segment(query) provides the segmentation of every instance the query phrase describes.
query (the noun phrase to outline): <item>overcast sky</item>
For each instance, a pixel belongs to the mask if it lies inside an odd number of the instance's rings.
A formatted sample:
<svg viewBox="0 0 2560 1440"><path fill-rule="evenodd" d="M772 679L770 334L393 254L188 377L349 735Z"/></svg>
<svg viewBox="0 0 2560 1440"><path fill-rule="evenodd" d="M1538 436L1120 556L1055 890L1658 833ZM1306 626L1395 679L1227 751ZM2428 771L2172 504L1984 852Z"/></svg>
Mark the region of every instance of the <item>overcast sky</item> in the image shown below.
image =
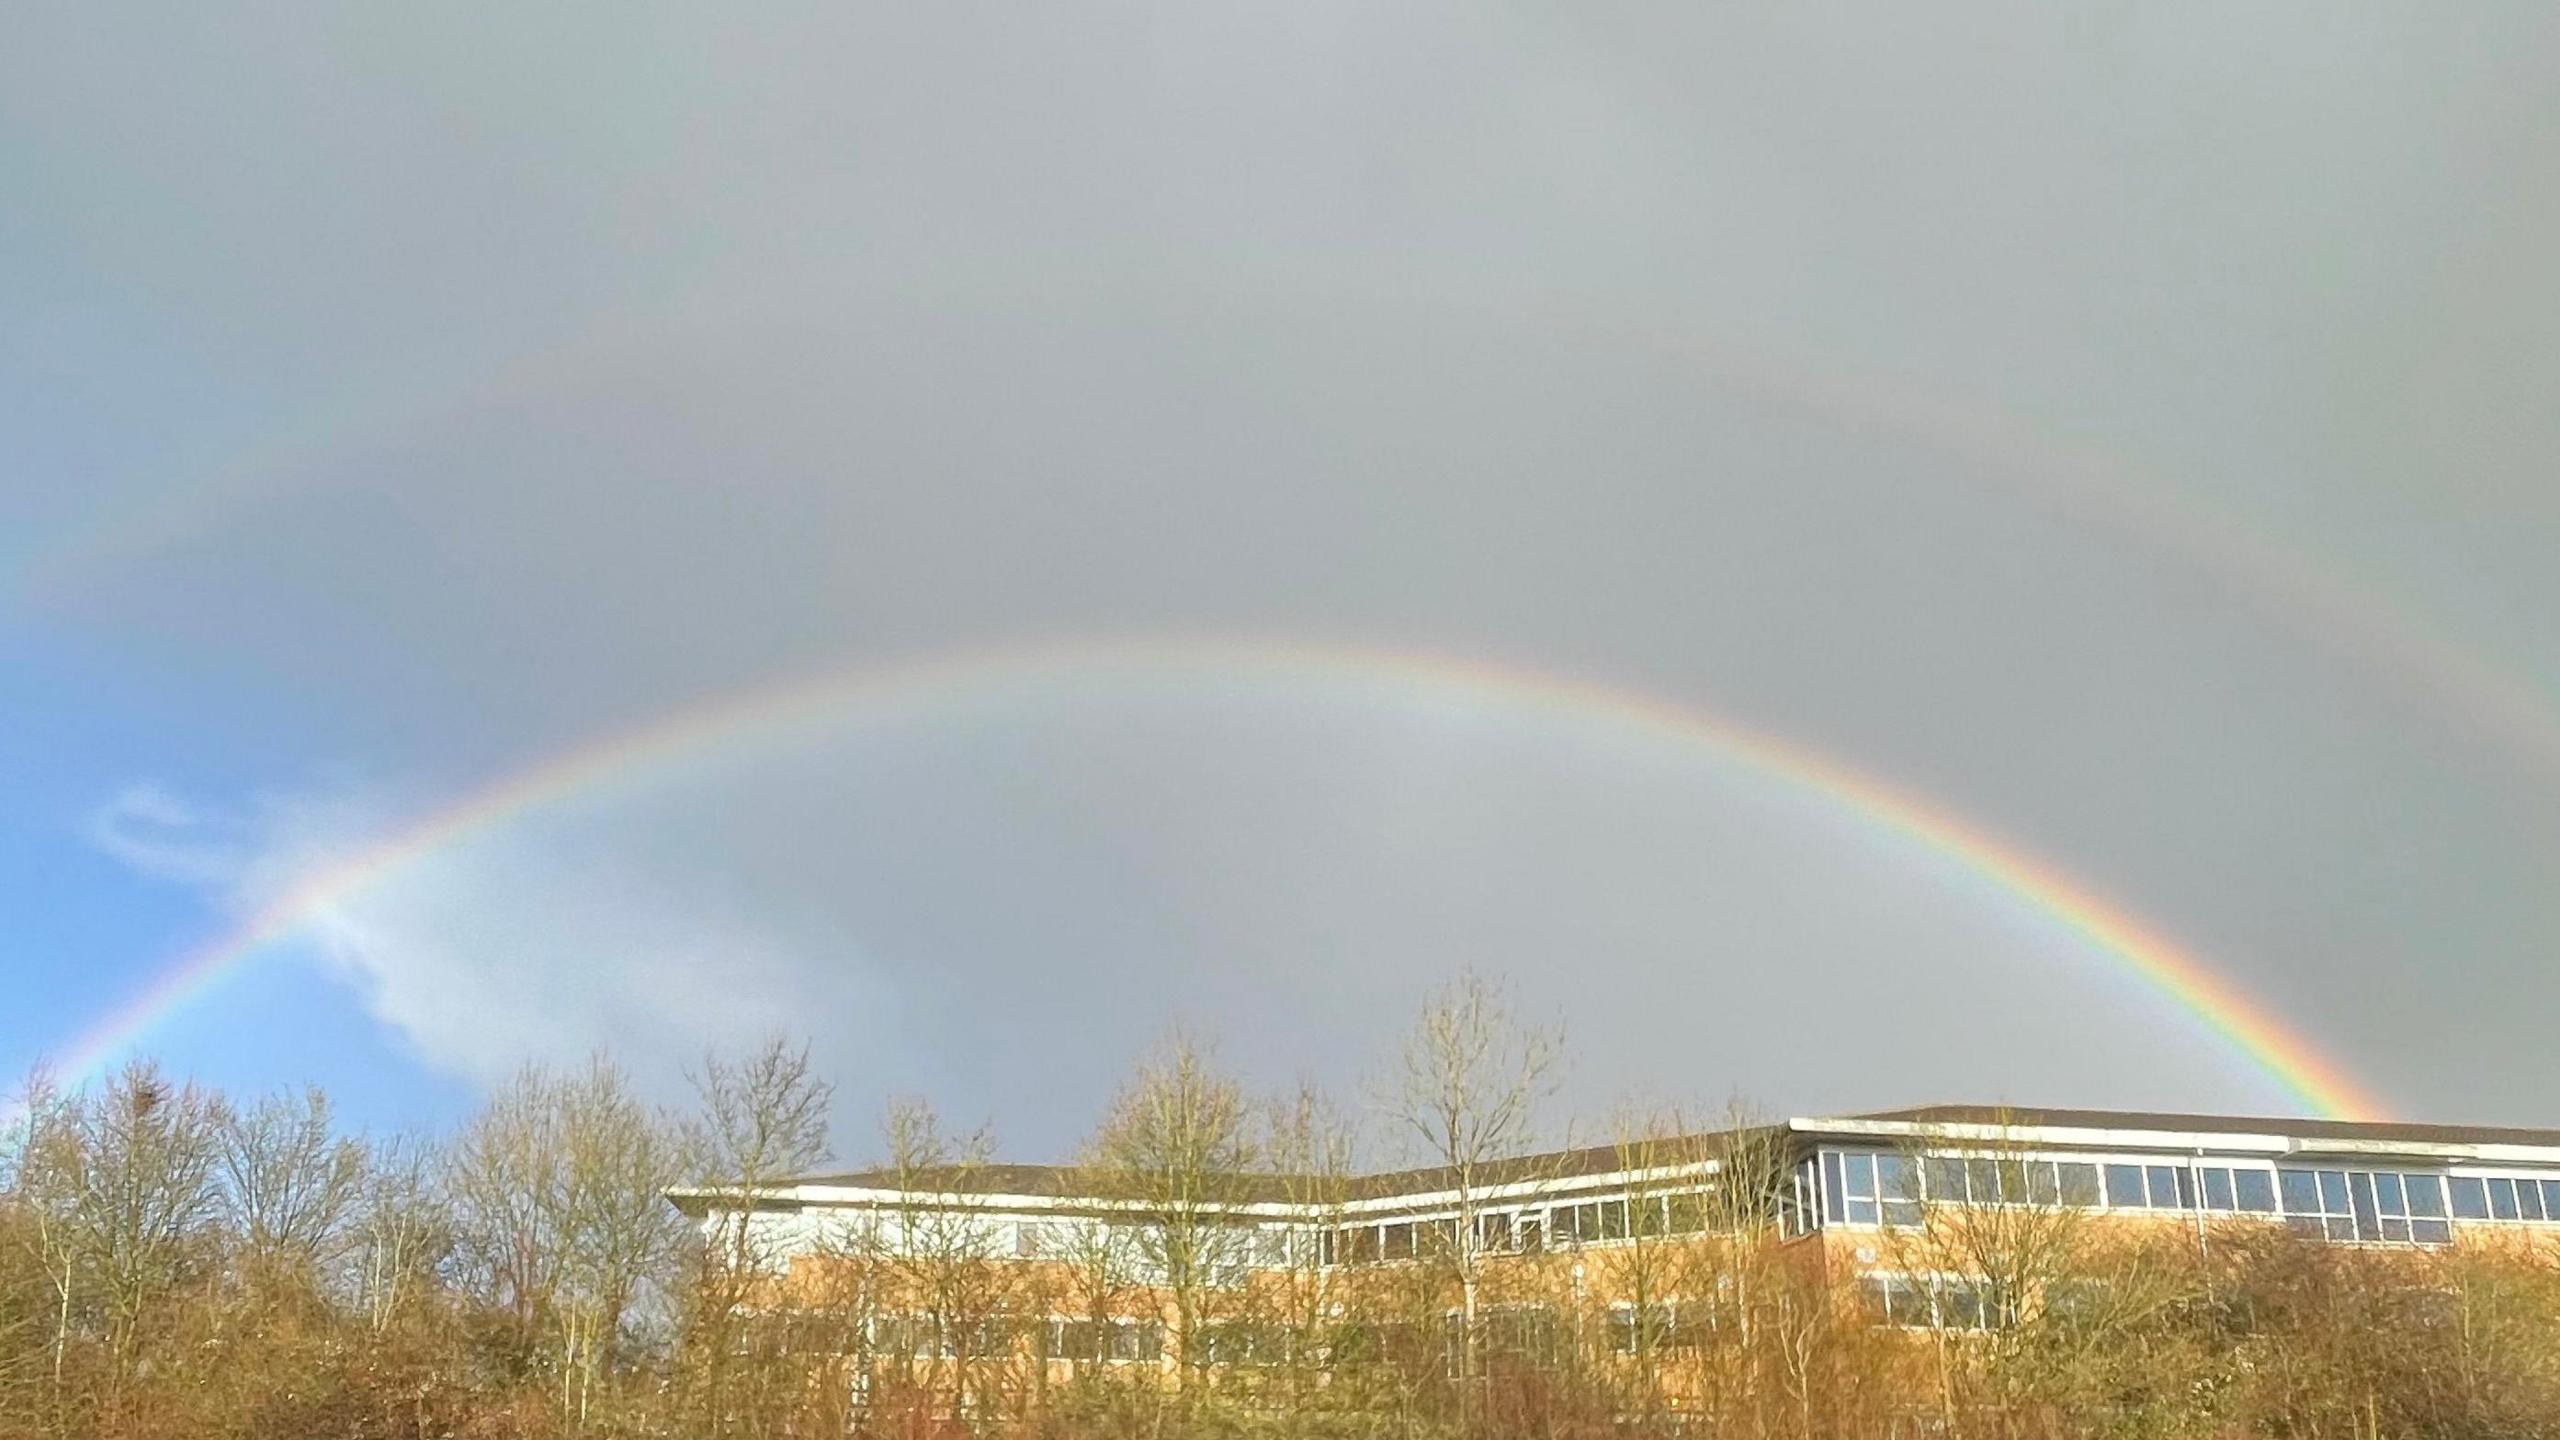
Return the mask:
<svg viewBox="0 0 2560 1440"><path fill-rule="evenodd" d="M1071 1145L1139 1046L1181 1021L1260 1084L1312 1073L1354 1095L1422 991L1471 964L1571 1030L1576 1109L1634 1090L1797 1112L1960 1099L2282 1111L2285 1091L2087 941L1939 855L1705 746L1644 741L1602 716L1456 695L1421 671L1319 684L1256 667L1257 645L1367 646L1554 675L1747 724L1964 818L2185 944L2408 1117L2550 1123L2560 1067L2560 484L2560 13L2501 6L756 5L130 6L21 0L0 74L0 968L0 1064L32 1064L268 897L510 774L728 692L813 673L1076 642L1220 641L1233 665L1053 665L995 689L844 708L562 795L351 888L143 1039L173 1065L233 1086L324 1081L367 1123L441 1122L517 1064L612 1046L662 1095L691 1056L780 1025L806 1032L841 1085L847 1153L886 1094L923 1091L1035 1158Z"/></svg>

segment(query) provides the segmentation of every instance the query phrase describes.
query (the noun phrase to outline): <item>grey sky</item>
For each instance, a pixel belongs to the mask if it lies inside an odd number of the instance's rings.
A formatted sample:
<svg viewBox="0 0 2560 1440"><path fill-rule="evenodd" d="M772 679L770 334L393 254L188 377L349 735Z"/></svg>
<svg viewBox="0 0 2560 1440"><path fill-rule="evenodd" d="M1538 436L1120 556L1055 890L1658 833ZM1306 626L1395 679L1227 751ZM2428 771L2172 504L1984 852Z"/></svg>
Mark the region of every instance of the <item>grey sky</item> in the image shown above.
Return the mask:
<svg viewBox="0 0 2560 1440"><path fill-rule="evenodd" d="M2560 24L2546 7L945 6L228 7L219 15L29 6L0 57L0 174L27 201L7 235L12 374L54 485L16 495L23 609L102 653L280 716L270 744L131 754L124 769L250 826L274 863L685 701L798 669L1069 635L1227 634L1386 644L1561 672L1735 715L1967 814L2193 944L2410 1114L2546 1121L2560 923L2560 784L2442 675L2484 665L2560 716L2555 267L2560 247ZM2283 1101L2168 1008L1950 868L1727 765L1440 710L1426 690L1341 696L1082 676L1020 698L778 744L536 816L400 875L332 916L331 952L419 1058L474 1078L611 1037L657 1067L780 1016L811 1029L857 1103L923 1088L1043 1152L1080 1130L1132 1049L1174 1017L1218 1031L1256 1076L1356 1075L1424 985L1472 961L1570 1022L1586 1109L1626 1086L1803 1108L1970 1098L2253 1108ZM2278 553L2363 608L2344 617L2242 559ZM2469 657L2391 660L2356 612Z"/></svg>

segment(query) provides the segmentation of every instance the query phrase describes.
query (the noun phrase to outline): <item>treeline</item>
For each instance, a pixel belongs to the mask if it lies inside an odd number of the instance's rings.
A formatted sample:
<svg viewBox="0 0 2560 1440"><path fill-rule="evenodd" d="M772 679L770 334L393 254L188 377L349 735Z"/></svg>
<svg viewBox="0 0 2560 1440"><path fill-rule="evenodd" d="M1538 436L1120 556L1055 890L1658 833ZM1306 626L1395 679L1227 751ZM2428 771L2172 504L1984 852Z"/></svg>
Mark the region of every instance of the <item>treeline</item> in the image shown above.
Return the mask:
<svg viewBox="0 0 2560 1440"><path fill-rule="evenodd" d="M1257 1098L1197 1046L1176 1041L1140 1061L1078 1155L1068 1189L1113 1201L1113 1223L991 1224L968 1200L1006 1177L984 1129L952 1129L920 1101L892 1104L865 1156L892 1202L828 1225L752 1203L761 1186L828 1168L832 1089L787 1042L703 1063L681 1114L647 1105L613 1063L521 1072L454 1133L432 1139L346 1135L318 1091L234 1101L139 1064L78 1092L31 1085L0 1149L0 1438L369 1437L1402 1436L2062 1437L2072 1436L2465 1437L2560 1435L2560 1268L2539 1250L2331 1246L2257 1221L2128 1229L2064 1206L1937 1206L1848 1259L1783 1237L1770 1199L1791 1157L1741 1112L1625 1111L1583 1136L1632 1172L1672 1174L1705 1143L1723 1154L1725 1183L1628 1191L1592 1246L1488 1247L1491 1202L1520 1181L1563 1055L1560 1035L1515 1021L1495 987L1467 979L1432 999L1373 1091L1351 1105L1308 1091ZM1435 1168L1459 1214L1405 1233L1410 1252L1353 1265L1329 1246L1375 1144L1383 1159ZM1278 1201L1313 1226L1237 1224L1242 1207ZM667 1201L686 1189L696 1212L750 1219L704 1225Z"/></svg>

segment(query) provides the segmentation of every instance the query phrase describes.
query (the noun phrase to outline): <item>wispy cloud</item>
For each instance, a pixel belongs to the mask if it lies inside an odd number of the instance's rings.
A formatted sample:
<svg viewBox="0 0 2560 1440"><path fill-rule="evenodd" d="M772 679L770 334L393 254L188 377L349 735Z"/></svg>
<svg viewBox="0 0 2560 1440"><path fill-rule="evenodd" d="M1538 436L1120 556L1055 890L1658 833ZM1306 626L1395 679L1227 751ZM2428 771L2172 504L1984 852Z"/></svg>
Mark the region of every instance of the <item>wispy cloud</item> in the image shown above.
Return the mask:
<svg viewBox="0 0 2560 1440"><path fill-rule="evenodd" d="M341 981L426 1064L477 1082L498 1080L527 1060L570 1061L603 1047L664 1078L704 1051L778 1029L806 1029L812 1012L837 1017L882 1014L880 996L839 965L819 974L798 947L744 919L716 896L616 857L518 834L485 837L384 869L326 895L307 909L295 934L329 975ZM260 795L230 807L203 803L155 783L135 783L99 806L85 825L91 844L141 874L193 888L229 915L249 915L379 841L397 812L379 788L341 781Z"/></svg>
<svg viewBox="0 0 2560 1440"><path fill-rule="evenodd" d="M200 810L155 781L137 781L94 809L82 824L85 837L97 850L146 875L215 890L230 890L246 867L248 858L237 834L214 824Z"/></svg>

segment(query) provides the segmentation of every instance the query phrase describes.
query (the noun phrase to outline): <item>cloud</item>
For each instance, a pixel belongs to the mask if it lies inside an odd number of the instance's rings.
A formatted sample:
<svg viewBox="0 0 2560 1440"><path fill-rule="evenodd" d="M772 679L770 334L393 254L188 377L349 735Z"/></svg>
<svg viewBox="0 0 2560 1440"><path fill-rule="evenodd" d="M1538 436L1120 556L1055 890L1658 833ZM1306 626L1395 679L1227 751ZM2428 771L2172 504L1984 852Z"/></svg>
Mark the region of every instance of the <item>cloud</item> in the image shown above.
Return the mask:
<svg viewBox="0 0 2560 1440"><path fill-rule="evenodd" d="M659 1090L674 1090L681 1067L710 1048L733 1047L778 1030L806 1032L813 1005L832 1017L879 1015L880 997L851 971L817 974L801 951L725 907L711 888L635 871L610 854L559 852L538 832L514 832L443 847L337 888L299 917L296 938L425 1064L485 1086L529 1061L571 1062L602 1048L630 1060ZM100 806L85 828L92 845L144 875L194 888L227 914L244 917L396 833L396 808L383 788L339 780L262 793L231 807L196 802L153 782L134 783ZM837 1023L831 1034L872 1034L867 1025Z"/></svg>
<svg viewBox="0 0 2560 1440"><path fill-rule="evenodd" d="M90 812L81 829L92 847L146 875L225 892L240 878L249 861L236 836L210 824L202 812L155 781L137 781Z"/></svg>

